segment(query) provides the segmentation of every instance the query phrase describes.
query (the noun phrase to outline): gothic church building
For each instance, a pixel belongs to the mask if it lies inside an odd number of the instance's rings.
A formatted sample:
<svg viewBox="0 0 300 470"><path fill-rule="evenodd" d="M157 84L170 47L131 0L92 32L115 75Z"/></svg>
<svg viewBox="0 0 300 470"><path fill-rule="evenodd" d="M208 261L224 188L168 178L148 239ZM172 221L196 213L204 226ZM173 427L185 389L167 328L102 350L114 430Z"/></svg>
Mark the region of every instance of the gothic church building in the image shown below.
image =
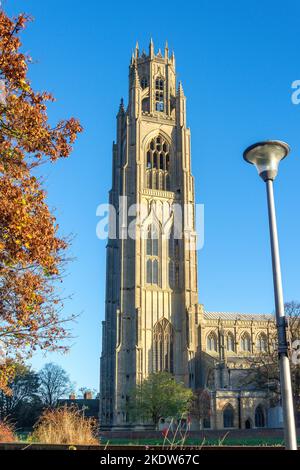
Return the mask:
<svg viewBox="0 0 300 470"><path fill-rule="evenodd" d="M267 425L268 398L264 392L239 388L236 378L245 367L245 357L267 350L270 344L269 337L274 329L273 316L205 312L202 305L198 303L197 262L194 199L194 181L191 171L191 152L190 131L186 124L186 100L181 83L176 84L175 58L166 45L164 52L155 53L152 39L147 54L136 47L129 68L129 102L126 110L122 100L117 117L117 137L113 147L112 187L109 193L109 202L114 209L110 218L111 233L107 243L106 299L101 362L100 403L100 424L103 429L124 428L131 425L126 410L129 393L136 384L144 380L150 373L167 370L177 379L193 389L202 388L209 390L211 414L207 426L216 429L227 427L251 427Z"/></svg>

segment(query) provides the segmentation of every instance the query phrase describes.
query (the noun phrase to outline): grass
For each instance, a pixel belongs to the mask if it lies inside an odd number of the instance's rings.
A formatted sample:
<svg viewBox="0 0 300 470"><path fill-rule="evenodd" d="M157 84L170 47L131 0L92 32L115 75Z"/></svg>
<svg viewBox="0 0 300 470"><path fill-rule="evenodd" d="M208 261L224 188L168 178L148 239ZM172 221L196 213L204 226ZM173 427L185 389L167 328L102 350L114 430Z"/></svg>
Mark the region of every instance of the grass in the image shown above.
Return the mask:
<svg viewBox="0 0 300 470"><path fill-rule="evenodd" d="M53 410L46 410L42 415L40 419L35 426L32 434L28 438L28 442L36 442L48 444L64 444L87 445L98 445L99 441L97 437L97 428L96 421L89 418L85 418L80 410L74 407L63 407Z"/></svg>
<svg viewBox="0 0 300 470"><path fill-rule="evenodd" d="M230 445L237 446L267 446L265 445L276 446L283 445L283 440L279 438L266 438L262 439L256 438L248 438L244 439L232 438L225 438L224 440L216 438L214 439L206 439L202 443L199 439L187 438L184 445L188 445L201 446L201 445L210 446ZM115 438L109 440L109 445L149 445L153 446L158 445L163 445L164 440L162 436L162 438L142 439L125 439Z"/></svg>
<svg viewBox="0 0 300 470"><path fill-rule="evenodd" d="M168 428L155 438L138 438L131 437L130 439L122 438L112 438L109 442L110 445L152 445L150 446L160 445L171 448L176 448L183 447L187 445L196 446L200 448L204 446L281 446L284 444L281 437L262 436L252 437L244 437L232 436L229 431L223 433L218 437L211 438L208 436L195 438L195 437L189 435L189 428L183 431L179 423L174 431L173 427L174 423L172 419ZM300 437L298 441L300 442Z"/></svg>
<svg viewBox="0 0 300 470"><path fill-rule="evenodd" d="M200 447L205 446L221 446L219 445L228 446L283 446L283 440L275 437L274 438L270 437L261 439L255 437L243 438L234 438L226 437L224 440L221 438L206 439L202 441L199 439L187 438L184 445L188 445ZM93 444L112 445L112 446L125 445L131 446L132 445L143 445L150 446L163 445L168 446L168 444L164 442L164 438L131 439L113 438L108 441L104 439L100 442L93 441ZM28 434L21 433L17 435L16 441L27 443L33 441ZM298 443L300 446L300 441L298 438Z"/></svg>
<svg viewBox="0 0 300 470"><path fill-rule="evenodd" d="M168 430L160 434L154 438L141 438L132 436L129 438L112 438L108 440L102 437L101 443L97 435L97 428L92 420L84 418L78 409L66 408L62 408L51 411L47 411L41 418L31 435L24 433L18 435L20 441L27 442L34 442L58 444L92 444L94 445L101 444L105 446L116 446L121 445L130 446L134 445L153 446L159 445L164 447L173 448L180 448L188 445L200 448L204 446L284 446L282 437L262 436L257 436L241 437L225 432L218 437L211 438L207 436L204 438L189 436L188 430L182 431L179 426L173 431L171 422ZM300 445L300 438L298 442Z"/></svg>

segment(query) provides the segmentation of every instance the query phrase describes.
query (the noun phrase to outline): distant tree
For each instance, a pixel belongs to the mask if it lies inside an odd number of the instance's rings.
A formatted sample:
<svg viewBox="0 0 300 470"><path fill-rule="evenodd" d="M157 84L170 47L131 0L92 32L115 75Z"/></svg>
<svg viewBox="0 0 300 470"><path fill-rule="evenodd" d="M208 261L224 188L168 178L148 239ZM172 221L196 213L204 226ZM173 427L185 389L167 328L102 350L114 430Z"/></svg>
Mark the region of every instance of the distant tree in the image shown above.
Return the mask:
<svg viewBox="0 0 300 470"><path fill-rule="evenodd" d="M58 400L69 394L72 390L73 386L67 373L62 367L56 364L52 363L48 363L42 368L38 374L39 382L39 395L44 406L49 408L53 408L57 406Z"/></svg>
<svg viewBox="0 0 300 470"><path fill-rule="evenodd" d="M205 421L210 419L211 411L211 403L209 391L205 388L200 388L195 390L193 394L193 398L191 402L190 411L191 416L196 419L199 424L206 422Z"/></svg>
<svg viewBox="0 0 300 470"><path fill-rule="evenodd" d="M41 411L41 402L38 395L39 382L37 374L28 367L21 365L17 365L15 377L9 384L11 392L9 395L5 394L3 390L0 391L0 421L7 419L11 422L15 423L16 428L33 426Z"/></svg>
<svg viewBox="0 0 300 470"><path fill-rule="evenodd" d="M179 418L188 411L193 395L191 390L187 388L181 383L177 382L172 375L166 372L160 372L152 374L133 390L129 396L127 411L133 420L150 420L154 425L157 428L160 419L170 417Z"/></svg>
<svg viewBox="0 0 300 470"><path fill-rule="evenodd" d="M47 117L47 102L55 100L48 92L35 92L27 76L28 69L31 59L21 51L20 34L30 18L22 13L16 19L10 19L1 8L0 13L0 335L1 347L6 351L6 360L0 363L0 389L8 391L7 385L15 373L15 364L30 356L38 348L49 350L63 348L61 341L70 335L64 325L65 321L71 319L62 316L62 300L56 287L61 278L68 242L57 235L58 225L48 206L41 179L37 177L36 168L43 163L52 162L69 156L75 139L82 128L76 119L63 120L52 126Z"/></svg>

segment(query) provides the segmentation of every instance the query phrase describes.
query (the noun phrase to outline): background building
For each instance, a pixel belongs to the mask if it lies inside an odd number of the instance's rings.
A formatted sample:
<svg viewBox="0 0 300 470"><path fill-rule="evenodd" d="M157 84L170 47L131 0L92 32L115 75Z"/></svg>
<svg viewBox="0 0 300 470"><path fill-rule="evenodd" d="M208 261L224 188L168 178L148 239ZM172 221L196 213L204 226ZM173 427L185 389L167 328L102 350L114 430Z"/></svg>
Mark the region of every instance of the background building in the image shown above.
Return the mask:
<svg viewBox="0 0 300 470"><path fill-rule="evenodd" d="M93 418L98 420L99 416L99 399L98 395L94 397L91 391L84 391L82 398L77 397L75 393L71 393L68 398L60 399L58 402L58 406L61 407L65 406L68 407L75 407L82 412L85 417L89 418Z"/></svg>
<svg viewBox="0 0 300 470"><path fill-rule="evenodd" d="M278 403L274 389L277 385L270 380L261 390L252 372L257 363L261 366L259 358L264 357L268 358L272 351L275 332L274 315L248 314L217 312L207 312L202 309L199 318L197 331L198 343L197 366L196 375L199 380L197 384L201 390L208 392L206 396L209 402L207 407L208 413L194 427L210 428L214 429L231 428L276 427L282 425L282 417L278 409L270 411L271 407Z"/></svg>

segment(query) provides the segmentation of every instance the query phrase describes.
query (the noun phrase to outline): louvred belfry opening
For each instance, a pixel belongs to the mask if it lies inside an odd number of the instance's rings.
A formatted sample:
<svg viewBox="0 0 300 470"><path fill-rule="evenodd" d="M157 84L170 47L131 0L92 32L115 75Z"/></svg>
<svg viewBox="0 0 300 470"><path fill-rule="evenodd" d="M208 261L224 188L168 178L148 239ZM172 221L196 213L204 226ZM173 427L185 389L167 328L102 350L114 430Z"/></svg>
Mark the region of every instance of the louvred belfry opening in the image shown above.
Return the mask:
<svg viewBox="0 0 300 470"><path fill-rule="evenodd" d="M166 190L170 190L170 177L169 173L170 165L170 146L168 142L161 136L157 136L156 138L152 139L147 148L146 157L146 178L147 188L154 189Z"/></svg>

